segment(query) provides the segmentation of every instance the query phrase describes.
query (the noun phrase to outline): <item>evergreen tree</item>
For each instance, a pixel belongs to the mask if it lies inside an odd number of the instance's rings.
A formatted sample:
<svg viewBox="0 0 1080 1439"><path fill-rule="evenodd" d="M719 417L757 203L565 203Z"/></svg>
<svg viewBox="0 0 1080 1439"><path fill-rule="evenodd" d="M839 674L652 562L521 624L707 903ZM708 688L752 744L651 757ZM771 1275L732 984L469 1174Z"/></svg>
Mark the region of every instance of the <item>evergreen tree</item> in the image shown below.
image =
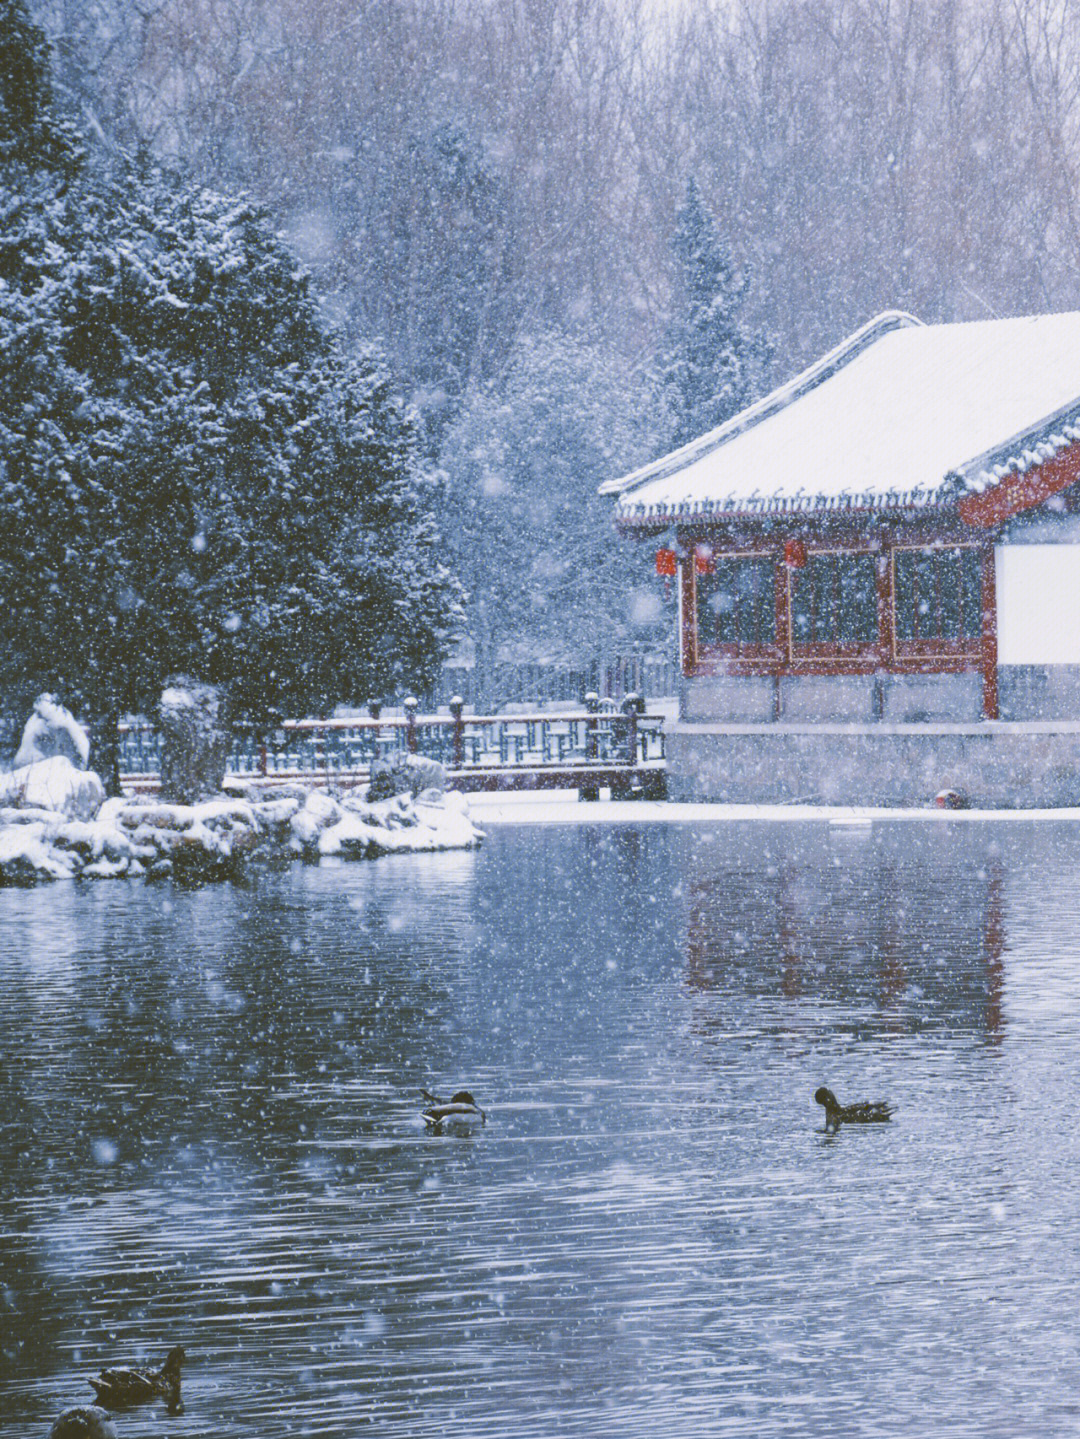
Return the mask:
<svg viewBox="0 0 1080 1439"><path fill-rule="evenodd" d="M341 196L338 223L358 223L356 211L376 201L387 230L385 242L365 252L363 264L366 280L362 303L352 311L362 333L381 323L406 364L426 448L434 455L447 425L453 419L470 384L482 382L493 352L500 353L507 320L500 291L508 254L512 254L505 182L481 145L461 124L442 121L409 137L398 157L389 157L374 176L374 196L353 183L350 194Z"/></svg>
<svg viewBox="0 0 1080 1439"><path fill-rule="evenodd" d="M449 643L458 590L440 561L412 426L377 361L348 359L320 319L307 276L251 203L197 189L144 164L108 176L20 162L0 167L0 675L8 694L49 687L80 707L107 743L95 761L115 781L109 750L122 712L150 709L172 671L227 684L237 713L262 722L274 707L298 713L430 680Z"/></svg>
<svg viewBox="0 0 1080 1439"><path fill-rule="evenodd" d="M678 212L672 246L674 276L670 325L658 368L661 393L671 418L670 447L679 446L720 425L750 402L771 356L768 344L748 331L740 316L751 284L749 272L736 267L727 241L719 235L715 221L703 202L695 180L690 177L684 204Z"/></svg>
<svg viewBox="0 0 1080 1439"><path fill-rule="evenodd" d="M56 113L49 64L49 47L44 33L30 20L24 0L0 0L0 162L20 163L69 173L78 163L82 152L78 135L72 126Z"/></svg>

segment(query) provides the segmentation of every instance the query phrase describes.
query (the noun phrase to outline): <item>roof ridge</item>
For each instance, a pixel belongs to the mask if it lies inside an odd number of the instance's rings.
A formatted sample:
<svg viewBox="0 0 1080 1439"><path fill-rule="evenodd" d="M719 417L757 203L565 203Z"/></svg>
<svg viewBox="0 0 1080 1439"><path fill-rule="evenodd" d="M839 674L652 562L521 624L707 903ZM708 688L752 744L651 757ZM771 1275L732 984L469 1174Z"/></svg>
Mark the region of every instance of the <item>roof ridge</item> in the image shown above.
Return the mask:
<svg viewBox="0 0 1080 1439"><path fill-rule="evenodd" d="M924 322L905 311L889 310L880 313L796 376L744 409L720 426L622 477L604 482L597 493L623 495L648 481L665 478L717 449L815 388L885 334L900 328L924 327Z"/></svg>

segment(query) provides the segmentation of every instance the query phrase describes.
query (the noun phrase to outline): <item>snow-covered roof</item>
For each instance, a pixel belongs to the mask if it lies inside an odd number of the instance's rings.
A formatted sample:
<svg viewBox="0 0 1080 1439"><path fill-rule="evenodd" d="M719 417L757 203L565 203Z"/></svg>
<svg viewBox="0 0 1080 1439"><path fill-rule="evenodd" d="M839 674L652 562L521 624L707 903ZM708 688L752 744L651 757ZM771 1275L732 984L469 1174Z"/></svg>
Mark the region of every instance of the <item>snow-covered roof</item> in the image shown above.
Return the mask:
<svg viewBox="0 0 1080 1439"><path fill-rule="evenodd" d="M887 312L874 319L804 372L704 436L622 478L602 485L601 492L618 496L616 518L622 522L684 520L700 517L869 509L912 509L955 501L1043 463L1080 438L1080 312L928 326L901 312Z"/></svg>

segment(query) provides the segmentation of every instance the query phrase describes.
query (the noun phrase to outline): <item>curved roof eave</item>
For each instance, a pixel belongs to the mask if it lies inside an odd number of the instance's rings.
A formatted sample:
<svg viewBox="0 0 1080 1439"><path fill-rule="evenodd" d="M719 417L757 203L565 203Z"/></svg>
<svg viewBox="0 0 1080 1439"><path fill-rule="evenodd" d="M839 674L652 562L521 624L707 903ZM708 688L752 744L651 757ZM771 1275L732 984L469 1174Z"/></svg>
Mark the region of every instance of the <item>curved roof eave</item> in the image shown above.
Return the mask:
<svg viewBox="0 0 1080 1439"><path fill-rule="evenodd" d="M603 495L623 495L649 481L664 478L685 468L774 414L819 385L883 335L899 328L923 327L923 322L904 311L886 311L875 317L794 378L706 434L620 478L604 482L597 491Z"/></svg>

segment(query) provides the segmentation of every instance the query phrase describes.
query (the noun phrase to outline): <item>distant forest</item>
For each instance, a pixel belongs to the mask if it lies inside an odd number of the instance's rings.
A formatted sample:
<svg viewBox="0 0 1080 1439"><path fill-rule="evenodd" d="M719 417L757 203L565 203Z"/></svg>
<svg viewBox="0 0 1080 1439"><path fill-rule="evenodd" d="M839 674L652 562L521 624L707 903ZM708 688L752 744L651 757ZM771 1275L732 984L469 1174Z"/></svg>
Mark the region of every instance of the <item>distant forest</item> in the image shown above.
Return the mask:
<svg viewBox="0 0 1080 1439"><path fill-rule="evenodd" d="M732 345L746 360L733 384L730 352L721 366L711 421L797 369L882 309L903 308L930 322L1080 307L1080 4L1070 0L699 0L681 5L622 0L36 0L32 12L54 42L56 86L83 132L130 154L145 146L206 186L251 192L312 271L325 309L352 345L381 347L421 419L429 459L444 488L446 534L470 591L469 632L478 652L554 657L584 643L644 644L660 624L642 564L613 556L596 483L659 454L679 436L692 284L684 233L698 205Z"/></svg>

